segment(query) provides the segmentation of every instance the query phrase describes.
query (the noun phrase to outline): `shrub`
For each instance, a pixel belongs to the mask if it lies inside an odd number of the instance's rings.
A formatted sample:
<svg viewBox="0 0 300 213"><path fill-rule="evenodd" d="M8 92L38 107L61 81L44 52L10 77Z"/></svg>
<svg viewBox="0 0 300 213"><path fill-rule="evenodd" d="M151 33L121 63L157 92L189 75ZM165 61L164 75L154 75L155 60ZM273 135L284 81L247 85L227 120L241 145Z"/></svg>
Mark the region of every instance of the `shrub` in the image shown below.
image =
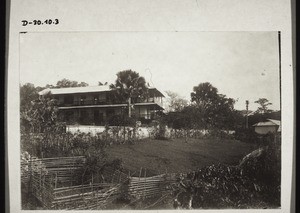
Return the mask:
<svg viewBox="0 0 300 213"><path fill-rule="evenodd" d="M259 135L253 130L255 129L248 128L250 129L240 128L238 130L237 128L234 135L233 135L236 140L239 140L243 142L252 143L258 143L260 139L259 140Z"/></svg>
<svg viewBox="0 0 300 213"><path fill-rule="evenodd" d="M183 178L174 190L175 202L182 208L252 208L279 207L280 203L281 169L280 146L274 145L270 145L268 146L256 151L256 155L252 154L244 163L239 166L228 166L221 164L208 166L198 170L198 171L189 173L187 177Z"/></svg>
<svg viewBox="0 0 300 213"><path fill-rule="evenodd" d="M209 130L208 133L207 135L206 133L206 137L208 138L212 138L227 139L233 139L234 136L231 135L224 130L216 129L211 129L213 130Z"/></svg>
<svg viewBox="0 0 300 213"><path fill-rule="evenodd" d="M21 134L21 150L26 151L32 155L41 158L67 156L85 155L91 148L98 149L104 149L106 145L106 141L102 137L100 133L94 136L89 133L81 133L79 132L74 134L68 133L63 133L59 134L53 133L37 133Z"/></svg>
<svg viewBox="0 0 300 213"><path fill-rule="evenodd" d="M154 139L163 140L167 140L166 134L167 128L165 121L161 118L157 119L159 120L155 120L150 123L149 128L150 126L149 132L153 137Z"/></svg>
<svg viewBox="0 0 300 213"><path fill-rule="evenodd" d="M267 141L263 142L268 145L264 147L263 146L261 155L257 157L251 158L244 163L241 168L244 175L249 177L257 181L262 186L262 190L265 192L264 197L266 201L275 203L276 205L280 205L280 201L281 179L281 145L277 144L272 141L267 140ZM267 135L266 138L271 137Z"/></svg>

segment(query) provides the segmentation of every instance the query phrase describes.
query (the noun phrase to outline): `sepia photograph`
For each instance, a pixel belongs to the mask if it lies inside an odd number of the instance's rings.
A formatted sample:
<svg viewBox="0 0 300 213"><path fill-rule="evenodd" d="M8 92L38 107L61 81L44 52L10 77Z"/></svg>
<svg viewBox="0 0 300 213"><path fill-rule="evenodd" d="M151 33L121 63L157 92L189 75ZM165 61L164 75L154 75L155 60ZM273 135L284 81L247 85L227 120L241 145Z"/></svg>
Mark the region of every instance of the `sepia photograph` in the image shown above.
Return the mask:
<svg viewBox="0 0 300 213"><path fill-rule="evenodd" d="M192 209L281 209L281 33L276 31L249 32L228 32L25 32L19 34L20 147L21 210L155 210Z"/></svg>

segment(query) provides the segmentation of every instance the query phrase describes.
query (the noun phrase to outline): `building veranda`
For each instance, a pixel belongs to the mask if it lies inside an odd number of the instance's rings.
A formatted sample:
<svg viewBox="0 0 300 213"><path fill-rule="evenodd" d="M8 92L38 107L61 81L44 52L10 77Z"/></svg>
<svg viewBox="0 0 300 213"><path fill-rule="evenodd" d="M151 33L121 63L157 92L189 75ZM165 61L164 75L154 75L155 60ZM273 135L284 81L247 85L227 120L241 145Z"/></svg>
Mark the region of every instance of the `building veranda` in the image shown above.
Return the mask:
<svg viewBox="0 0 300 213"><path fill-rule="evenodd" d="M73 87L67 88L48 88L39 92L40 98L50 95L50 96L58 101L58 105L59 115L62 119L68 125L76 124L81 125L89 125L102 126L106 124L113 124L113 118L116 116L125 116L128 110L128 103L119 100L115 97L114 90L110 89L108 85L103 85L101 86ZM132 98L131 103L132 116L143 124L149 123L156 118L158 114L164 110L163 105L163 101L164 95L157 88L150 87L148 90L148 95L146 99L140 100L136 98Z"/></svg>

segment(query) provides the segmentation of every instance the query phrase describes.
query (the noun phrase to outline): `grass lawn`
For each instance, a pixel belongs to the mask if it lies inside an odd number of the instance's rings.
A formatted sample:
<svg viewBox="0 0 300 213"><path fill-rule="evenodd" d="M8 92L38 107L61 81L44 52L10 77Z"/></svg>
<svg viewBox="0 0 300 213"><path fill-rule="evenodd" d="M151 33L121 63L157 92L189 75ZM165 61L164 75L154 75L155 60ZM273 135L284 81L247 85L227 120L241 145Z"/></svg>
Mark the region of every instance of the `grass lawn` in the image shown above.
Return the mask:
<svg viewBox="0 0 300 213"><path fill-rule="evenodd" d="M117 158L122 159L124 168L132 172L136 172L134 176L138 176L140 168L147 169L146 176L150 176L167 172L170 173L187 172L195 170L208 165L222 163L232 165L238 164L242 157L249 153L258 147L255 145L241 142L234 140L201 139L189 139L187 143L185 143L184 139L162 140L153 140L147 139L138 142L132 145L130 144L117 145L109 147L107 151L110 160Z"/></svg>

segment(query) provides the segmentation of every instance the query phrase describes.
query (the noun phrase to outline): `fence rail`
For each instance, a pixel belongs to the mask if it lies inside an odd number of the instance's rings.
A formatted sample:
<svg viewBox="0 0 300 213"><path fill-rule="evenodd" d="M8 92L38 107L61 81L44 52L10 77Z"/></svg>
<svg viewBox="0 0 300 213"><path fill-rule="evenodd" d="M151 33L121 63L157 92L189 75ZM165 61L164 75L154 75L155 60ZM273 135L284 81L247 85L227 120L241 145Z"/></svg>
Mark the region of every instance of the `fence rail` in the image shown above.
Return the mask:
<svg viewBox="0 0 300 213"><path fill-rule="evenodd" d="M161 174L163 175L159 175L150 177L131 177L129 178L128 191L129 195L133 196L134 197L141 197L143 198L157 196L162 195L162 193L169 191L170 188L168 186L172 185L171 184L176 182L179 177L178 175L174 174Z"/></svg>
<svg viewBox="0 0 300 213"><path fill-rule="evenodd" d="M45 209L100 209L104 208L106 204L114 200L121 195L120 188L120 184L128 180L127 175L119 170L115 170L111 167L107 167L103 172L103 174L106 178L107 183L94 183L78 185L73 185L75 177L75 175L81 175L80 172L86 161L85 156L78 156L76 157L44 158L42 159L35 158L23 159L21 161L21 181L25 187L27 185L27 192L37 198L41 203Z"/></svg>
<svg viewBox="0 0 300 213"><path fill-rule="evenodd" d="M107 167L101 172L105 182L101 183L94 183L78 185L73 185L74 181L74 176L79 169L83 167L86 160L83 156L76 156L78 157L56 158L43 158L45 159L31 158L28 160L22 159L21 164L21 180L24 186L27 186L29 192L40 201L45 209L104 209L106 205L123 196L138 198L144 198L162 195L164 192L168 192L170 188L169 186L178 180L178 174L164 174L150 177L146 177L146 169L145 172L145 177L141 177L142 169L141 169L139 177L131 177L124 172L113 168L114 167Z"/></svg>

